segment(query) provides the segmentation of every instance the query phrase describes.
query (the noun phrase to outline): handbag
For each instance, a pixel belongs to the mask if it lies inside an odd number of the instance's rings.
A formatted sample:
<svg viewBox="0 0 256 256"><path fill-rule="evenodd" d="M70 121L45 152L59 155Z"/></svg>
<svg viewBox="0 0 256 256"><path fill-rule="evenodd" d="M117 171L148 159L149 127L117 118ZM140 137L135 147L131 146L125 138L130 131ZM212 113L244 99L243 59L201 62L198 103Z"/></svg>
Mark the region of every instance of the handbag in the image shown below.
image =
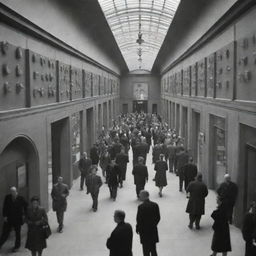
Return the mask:
<svg viewBox="0 0 256 256"><path fill-rule="evenodd" d="M51 229L48 223L46 223L42 226L43 234L45 239L50 238L48 237L52 234Z"/></svg>

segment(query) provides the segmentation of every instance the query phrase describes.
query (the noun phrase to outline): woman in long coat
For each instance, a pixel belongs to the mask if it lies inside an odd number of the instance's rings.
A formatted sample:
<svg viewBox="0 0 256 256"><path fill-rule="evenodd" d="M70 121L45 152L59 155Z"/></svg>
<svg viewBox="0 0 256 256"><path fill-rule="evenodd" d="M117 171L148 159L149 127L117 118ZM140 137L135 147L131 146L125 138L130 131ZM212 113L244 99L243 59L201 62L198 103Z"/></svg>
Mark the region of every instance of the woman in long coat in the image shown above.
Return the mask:
<svg viewBox="0 0 256 256"><path fill-rule="evenodd" d="M218 252L222 253L223 256L226 256L228 251L231 251L230 232L228 219L224 205L222 203L221 198L217 197L217 203L218 205L216 210L212 213L211 217L213 218L214 222L213 226L212 227L214 231L211 248L213 252L210 256L216 256Z"/></svg>
<svg viewBox="0 0 256 256"><path fill-rule="evenodd" d="M45 235L42 227L44 224L48 222L47 214L46 213L45 209L39 206L39 198L37 197L32 197L31 202L31 206L32 207L28 208L26 219L26 222L28 226L27 239L25 247L31 251L32 256L37 256L35 255L41 256L42 254L43 249L47 248Z"/></svg>
<svg viewBox="0 0 256 256"><path fill-rule="evenodd" d="M158 188L159 186L159 196L162 197L162 191L163 187L167 185L166 170L167 172L168 168L166 161L162 160L164 159L164 154L160 154L159 160L156 163L154 169L156 171L155 180L155 184Z"/></svg>

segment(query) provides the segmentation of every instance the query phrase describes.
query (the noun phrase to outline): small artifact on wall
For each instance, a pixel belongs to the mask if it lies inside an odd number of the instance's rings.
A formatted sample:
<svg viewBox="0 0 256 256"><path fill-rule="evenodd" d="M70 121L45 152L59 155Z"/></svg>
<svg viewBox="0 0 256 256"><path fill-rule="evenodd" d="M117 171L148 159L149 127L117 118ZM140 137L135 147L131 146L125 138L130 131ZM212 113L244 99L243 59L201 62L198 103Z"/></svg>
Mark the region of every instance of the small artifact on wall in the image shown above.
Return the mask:
<svg viewBox="0 0 256 256"><path fill-rule="evenodd" d="M134 83L133 86L133 93L134 99L139 100L147 100L148 98L148 84L146 83Z"/></svg>
<svg viewBox="0 0 256 256"><path fill-rule="evenodd" d="M0 111L4 111L8 110L13 109L23 108L27 106L26 97L27 88L26 85L26 61L25 50L19 47L12 45L5 41L0 42L0 64L1 68L0 77L1 82L0 97Z"/></svg>
<svg viewBox="0 0 256 256"><path fill-rule="evenodd" d="M17 168L17 186L19 189L24 188L27 186L27 171L26 164L24 164L18 167Z"/></svg>

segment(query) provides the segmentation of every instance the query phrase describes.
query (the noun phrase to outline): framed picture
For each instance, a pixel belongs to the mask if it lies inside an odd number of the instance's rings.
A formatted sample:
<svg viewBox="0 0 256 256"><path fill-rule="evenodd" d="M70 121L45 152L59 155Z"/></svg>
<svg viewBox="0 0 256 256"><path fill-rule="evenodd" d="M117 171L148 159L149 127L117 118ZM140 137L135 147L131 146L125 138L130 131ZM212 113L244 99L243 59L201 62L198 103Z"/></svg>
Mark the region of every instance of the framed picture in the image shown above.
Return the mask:
<svg viewBox="0 0 256 256"><path fill-rule="evenodd" d="M148 98L148 84L146 83L134 83L133 86L133 95L135 100L147 100Z"/></svg>

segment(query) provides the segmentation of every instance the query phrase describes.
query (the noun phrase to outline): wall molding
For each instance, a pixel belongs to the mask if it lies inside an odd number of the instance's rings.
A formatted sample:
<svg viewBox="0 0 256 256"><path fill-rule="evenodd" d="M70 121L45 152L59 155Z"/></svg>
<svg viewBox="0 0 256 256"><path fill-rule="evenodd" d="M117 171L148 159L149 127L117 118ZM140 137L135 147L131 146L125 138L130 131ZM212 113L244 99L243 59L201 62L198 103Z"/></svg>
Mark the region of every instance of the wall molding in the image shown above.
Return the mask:
<svg viewBox="0 0 256 256"><path fill-rule="evenodd" d="M101 69L119 78L120 78L120 74L119 74L89 57L81 52L77 50L61 40L46 31L38 26L19 14L8 7L1 3L0 4L0 22L4 23L11 27L20 31L27 35L35 38L40 40L45 43L66 53L88 63Z"/></svg>

